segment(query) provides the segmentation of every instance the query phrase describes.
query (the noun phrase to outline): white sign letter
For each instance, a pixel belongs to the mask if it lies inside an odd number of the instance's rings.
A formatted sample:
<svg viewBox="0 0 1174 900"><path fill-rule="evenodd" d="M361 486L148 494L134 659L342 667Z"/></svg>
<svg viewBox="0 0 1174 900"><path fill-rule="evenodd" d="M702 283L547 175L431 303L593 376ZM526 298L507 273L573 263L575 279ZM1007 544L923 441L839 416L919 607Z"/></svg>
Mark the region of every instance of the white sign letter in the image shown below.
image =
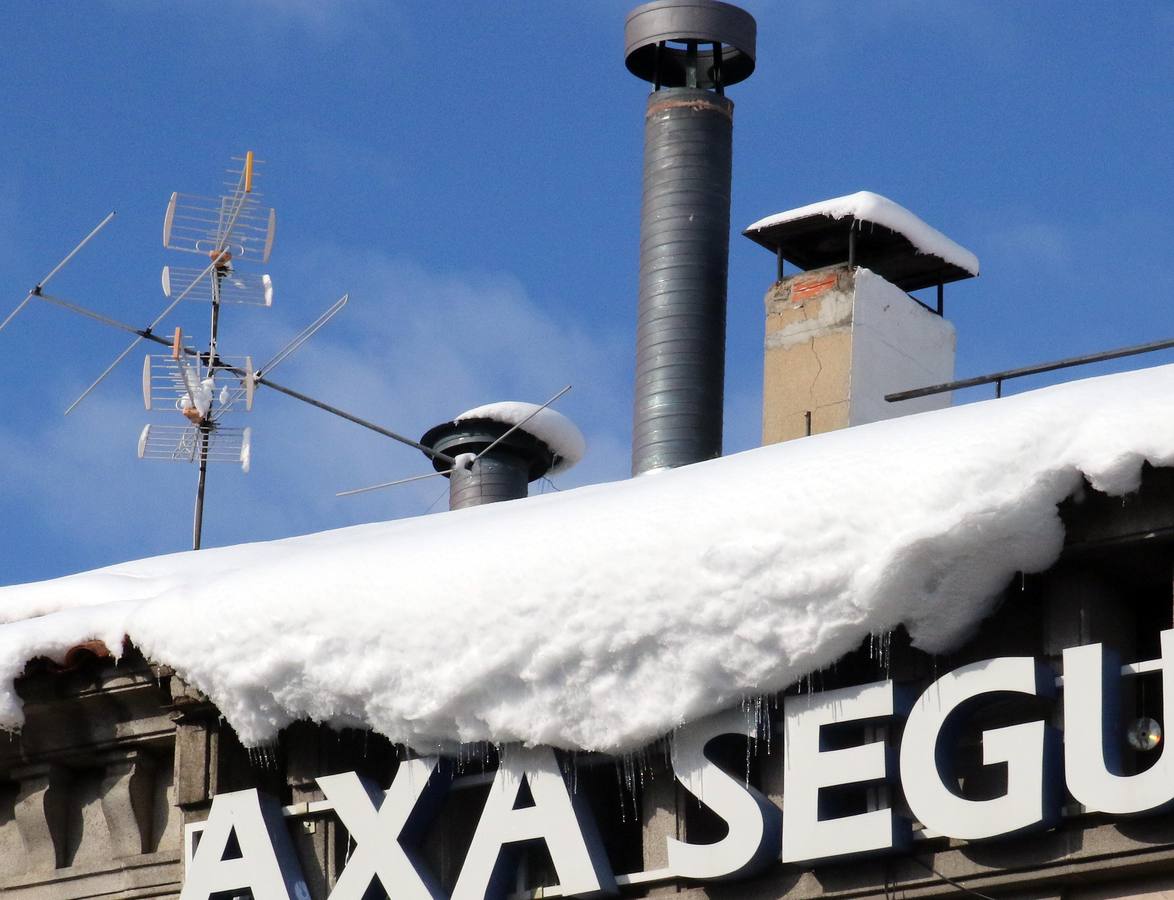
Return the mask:
<svg viewBox="0 0 1174 900"><path fill-rule="evenodd" d="M187 872L180 900L207 900L210 896L221 892L250 890L254 900L309 900L310 894L304 882L286 830L280 807L275 800L254 789L220 794L214 798L207 822ZM234 833L241 855L230 859L224 859Z"/></svg>
<svg viewBox="0 0 1174 900"><path fill-rule="evenodd" d="M892 680L842 689L784 698L784 790L782 856L784 862L801 862L903 846L909 841L910 823L898 817L887 807L839 817L821 817L821 791L832 787L882 780L889 776L889 755L884 741L874 741L840 749L825 749L822 728L842 723L889 717L895 713L895 690Z"/></svg>
<svg viewBox="0 0 1174 900"><path fill-rule="evenodd" d="M414 856L407 845L416 844L442 797L449 779L437 773L439 760L434 757L401 761L387 793L354 772L318 777L316 781L356 844L328 900L363 900L376 877L387 894L399 900L439 900L443 895L436 881Z"/></svg>
<svg viewBox="0 0 1174 900"><path fill-rule="evenodd" d="M1120 759L1121 743L1119 709L1120 660L1115 653L1103 651L1100 644L1064 649L1064 694L1065 764L1068 789L1074 798L1090 810L1114 814L1134 814L1154 811L1174 801L1174 755L1161 750L1158 760L1144 772L1127 776L1121 774ZM1174 729L1174 630L1161 633L1161 659L1163 711L1162 721L1166 728Z"/></svg>
<svg viewBox="0 0 1174 900"><path fill-rule="evenodd" d="M706 746L715 738L728 734L747 736L747 720L745 711L735 709L686 725L673 736L671 760L675 777L686 789L727 823L728 835L713 844L691 844L667 838L668 867L675 876L696 879L719 879L745 876L778 859L780 826L778 809L758 791L721 769L705 756Z"/></svg>
<svg viewBox="0 0 1174 900"><path fill-rule="evenodd" d="M589 812L579 797L572 797L551 748L512 749L503 752L502 759L455 887L451 900L496 900L510 891L514 860L509 845L532 840L545 841L564 896L590 897L616 893L615 882ZM523 785L528 785L534 802L532 806L514 808Z"/></svg>
<svg viewBox="0 0 1174 900"><path fill-rule="evenodd" d="M940 678L921 695L910 714L903 734L900 757L902 785L911 810L929 830L954 838L975 840L1052 826L1059 820L1060 806L1056 760L1058 742L1054 731L1042 720L986 730L982 733L983 765L1006 764L1007 790L1002 796L988 800L969 800L957 794L958 782L952 767L954 736L969 704L988 694L1007 692L1050 697L1055 695L1055 675L1030 657L1004 657L966 665Z"/></svg>

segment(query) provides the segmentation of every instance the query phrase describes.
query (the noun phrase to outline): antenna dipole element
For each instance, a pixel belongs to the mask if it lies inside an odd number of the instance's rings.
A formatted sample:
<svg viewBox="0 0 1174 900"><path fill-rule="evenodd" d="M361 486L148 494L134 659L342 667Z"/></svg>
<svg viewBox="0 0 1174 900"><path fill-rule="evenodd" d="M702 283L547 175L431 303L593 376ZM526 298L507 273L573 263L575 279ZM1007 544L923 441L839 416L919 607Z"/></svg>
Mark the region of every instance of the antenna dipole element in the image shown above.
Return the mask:
<svg viewBox="0 0 1174 900"><path fill-rule="evenodd" d="M66 266L89 241L99 233L116 215L115 211L111 211L46 275L42 278L10 314L0 324L0 332L4 329L28 303L33 297L40 297L43 289L48 282Z"/></svg>

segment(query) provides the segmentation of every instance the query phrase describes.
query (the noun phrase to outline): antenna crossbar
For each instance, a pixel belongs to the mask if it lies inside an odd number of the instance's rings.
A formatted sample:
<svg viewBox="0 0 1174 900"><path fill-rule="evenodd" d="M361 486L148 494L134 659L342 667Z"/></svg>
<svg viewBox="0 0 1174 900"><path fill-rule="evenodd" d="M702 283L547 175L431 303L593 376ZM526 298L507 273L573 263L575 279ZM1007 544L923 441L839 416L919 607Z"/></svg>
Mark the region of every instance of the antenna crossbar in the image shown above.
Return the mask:
<svg viewBox="0 0 1174 900"><path fill-rule="evenodd" d="M182 292L144 329L135 331L138 336L102 373L66 410L64 415L68 415L138 346L141 340L145 339L180 302L187 297L194 286L194 283ZM206 277L216 266L216 261L211 261L204 271L202 277Z"/></svg>
<svg viewBox="0 0 1174 900"><path fill-rule="evenodd" d="M450 465L455 465L455 459L445 453L437 451L407 437L297 391L279 384L262 376L256 376L256 382L288 396L330 413L381 435L421 451L427 455Z"/></svg>
<svg viewBox="0 0 1174 900"><path fill-rule="evenodd" d="M110 326L146 339L151 333L76 304L57 296L42 293L35 295L36 298Z"/></svg>

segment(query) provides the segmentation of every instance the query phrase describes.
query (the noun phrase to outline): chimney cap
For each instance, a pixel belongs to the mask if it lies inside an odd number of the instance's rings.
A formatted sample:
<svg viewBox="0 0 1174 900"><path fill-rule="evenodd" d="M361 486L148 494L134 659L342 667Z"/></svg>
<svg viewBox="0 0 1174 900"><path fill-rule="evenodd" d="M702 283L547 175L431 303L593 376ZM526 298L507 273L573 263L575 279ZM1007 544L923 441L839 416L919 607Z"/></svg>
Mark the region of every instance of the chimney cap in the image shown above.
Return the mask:
<svg viewBox="0 0 1174 900"><path fill-rule="evenodd" d="M664 87L682 87L686 85L687 50L676 47L663 46L658 60L658 45L669 42L723 45L719 72L715 73L713 49L697 48L697 87L706 89L738 83L751 75L755 67L756 41L756 21L748 12L736 6L716 0L654 0L635 8L628 15L625 26L625 63L630 72L646 81L657 83Z"/></svg>
<svg viewBox="0 0 1174 900"><path fill-rule="evenodd" d="M520 422L524 422L498 444L494 450L525 457L529 470L529 481L533 481L549 473L553 474L567 471L583 457L586 447L582 433L568 418L554 410L519 401L506 401L479 406L431 429L419 440L421 444L451 456L467 453L478 454ZM432 458L433 465L439 471L445 471L447 467L442 461Z"/></svg>
<svg viewBox="0 0 1174 900"><path fill-rule="evenodd" d="M849 259L849 232L856 232L855 258L858 265L868 268L903 290L910 291L974 277L979 274L979 261L973 253L930 226L907 209L883 196L867 191L819 202L764 218L745 228L744 235L801 269L812 269L842 263Z"/></svg>

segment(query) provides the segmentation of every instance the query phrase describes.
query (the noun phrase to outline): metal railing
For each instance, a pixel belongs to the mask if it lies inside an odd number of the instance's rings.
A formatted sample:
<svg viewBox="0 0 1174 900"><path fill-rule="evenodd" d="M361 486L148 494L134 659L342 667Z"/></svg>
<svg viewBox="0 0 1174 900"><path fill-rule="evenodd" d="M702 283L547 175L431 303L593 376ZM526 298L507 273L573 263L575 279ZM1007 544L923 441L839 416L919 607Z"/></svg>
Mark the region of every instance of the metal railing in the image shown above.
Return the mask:
<svg viewBox="0 0 1174 900"><path fill-rule="evenodd" d="M1105 361L1167 349L1174 348L1174 338L1086 355L1067 358L1050 362L1001 371L985 375L885 395L886 402L897 402L965 388L994 383L996 387L996 397L1002 397L1002 385L1004 381L1020 377Z"/></svg>

